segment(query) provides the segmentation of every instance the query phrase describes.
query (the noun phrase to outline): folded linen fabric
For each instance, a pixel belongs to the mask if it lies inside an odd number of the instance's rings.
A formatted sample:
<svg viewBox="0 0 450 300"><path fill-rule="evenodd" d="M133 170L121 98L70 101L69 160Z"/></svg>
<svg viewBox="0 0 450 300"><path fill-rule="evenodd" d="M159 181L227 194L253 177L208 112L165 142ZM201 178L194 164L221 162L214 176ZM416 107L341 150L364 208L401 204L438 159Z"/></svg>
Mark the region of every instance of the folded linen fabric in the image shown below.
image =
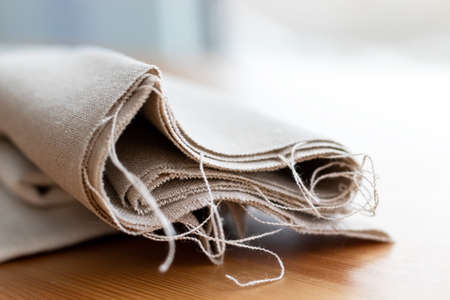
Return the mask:
<svg viewBox="0 0 450 300"><path fill-rule="evenodd" d="M280 224L304 233L344 235L383 241L391 239L384 231L365 221L361 214L373 214L378 203L374 176L370 159L366 156L353 155L341 144L233 105L220 93L171 77L164 81L158 68L108 50L97 48L38 48L0 53L0 131L5 137L0 145L0 157L3 169L0 180L8 190L28 203L48 212L80 202L104 222L121 231L171 243L171 250L161 270L167 269L173 256L175 239L195 240L214 263L221 263L227 244L242 245L246 243L229 242L225 239L218 207L225 202L238 224L249 206L278 218ZM4 231L0 247L6 247L10 237L22 234L10 226L2 225L0 232ZM86 233L86 237L105 231L103 226L88 229L84 224L66 229ZM13 210L11 198L0 202L1 212ZM5 256L0 248L0 261L14 256L10 250ZM23 227L29 226L27 217L20 220ZM62 217L60 227L67 226ZM66 239L60 246L71 243ZM17 251L16 256L26 253ZM81 239L74 238L72 244Z"/></svg>
<svg viewBox="0 0 450 300"><path fill-rule="evenodd" d="M50 179L41 172L12 145L5 138L0 138L0 261L1 262L17 257L56 249L93 238L116 232L112 227L107 225L62 190Z"/></svg>

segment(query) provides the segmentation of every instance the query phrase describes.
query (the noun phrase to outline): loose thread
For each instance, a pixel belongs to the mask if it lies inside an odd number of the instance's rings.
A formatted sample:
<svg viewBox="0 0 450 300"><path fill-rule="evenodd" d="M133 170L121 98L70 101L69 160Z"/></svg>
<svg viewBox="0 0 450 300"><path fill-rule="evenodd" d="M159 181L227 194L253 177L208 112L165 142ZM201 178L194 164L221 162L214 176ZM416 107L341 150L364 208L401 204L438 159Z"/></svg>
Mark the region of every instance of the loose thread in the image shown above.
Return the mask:
<svg viewBox="0 0 450 300"><path fill-rule="evenodd" d="M121 103L114 114L102 120L99 126L104 126L111 121L111 132L108 143L108 153L112 162L122 173L141 196L144 201L151 207L155 215L161 223L165 236L143 231L131 231L125 228L117 218L115 208L107 204L106 208L111 216L115 225L124 232L134 235L144 235L154 240L165 241L169 242L169 249L166 259L159 267L160 272L166 272L173 261L175 254L175 240L190 240L196 242L204 254L214 263L219 264L223 263L226 245L230 245L251 250L263 252L275 257L280 267L280 274L276 277L254 280L243 283L227 273L225 277L241 287L245 287L277 281L283 278L285 273L285 267L279 255L272 251L264 248L245 244L250 241L278 233L283 229L276 230L238 240L226 240L223 228L223 224L208 180L204 168L204 154L200 152L200 160L199 165L201 174L207 188L209 200L209 216L196 226L185 224L188 231L180 234L176 233L172 224L162 212L156 201L140 178L129 171L119 160L114 143L114 134L119 112L124 103ZM376 188L376 177L374 171L372 158L364 154L360 168L361 172L356 170L337 172L321 175L319 173L334 166L350 167L350 165L342 162L333 162L316 169L312 175L309 189L305 184L295 168L295 153L304 143L297 143L291 150L290 160L280 155L279 159L285 163L291 170L296 184L303 196L309 207L303 206L299 208L285 206L274 203L268 199L258 187L254 187L266 202L268 206L286 210L307 211L312 211L317 217L332 220L337 220L321 213L316 205L322 208L336 208L340 206L327 206L326 203L339 200L353 192L355 187L363 196L366 201L359 209L363 210L374 211L378 203L378 196ZM351 179L352 184L345 187L335 197L319 197L315 190L319 182L328 178L335 178L342 177ZM244 207L243 207L252 218L266 224L293 227L302 226L297 224L268 222L258 219ZM152 74L153 81L152 90L160 97L165 98L162 86L160 92L154 85L161 82L160 78ZM97 197L102 198L101 193L91 184L86 169L83 174L86 179L88 188L94 192ZM373 179L369 179L363 173L366 160L371 164ZM374 192L370 198L361 191L369 192L368 187L362 186L361 181L368 182ZM190 236L191 234L208 240L207 250L198 238ZM335 158L348 158L356 155L344 153L336 155ZM209 248L209 241L214 242L216 249L216 254ZM210 230L203 231L204 226L211 226ZM358 212L357 209L350 214ZM160 71L156 70L159 76Z"/></svg>
<svg viewBox="0 0 450 300"><path fill-rule="evenodd" d="M310 181L310 187L307 188L295 167L295 152L306 144L303 142L297 144L292 147L289 160L285 157L281 155L277 156L291 170L294 180L302 196L302 200L306 201L314 215L319 218L330 220L336 220L345 218L360 212L367 212L373 215L378 204L378 196L376 186L376 178L372 159L367 154L351 154L340 151L342 154L326 157L327 159L340 158L348 158L359 155L364 155L358 170L352 170L353 166L345 162L332 162L318 168L312 173ZM323 180L329 178L339 178L337 177L348 178L353 182L343 189L336 195L332 197L320 197L316 192L316 186ZM334 209L347 206L349 203L353 208L349 213L338 216L323 215L319 209ZM349 171L334 172L318 176L319 173L334 166L348 167ZM355 192L359 192L365 200L363 204L356 208L353 200L354 196L350 195ZM303 207L295 208L277 205L269 201L265 196L265 200L275 207L295 211L308 211ZM372 196L368 196L364 193L369 192L367 187L362 182L366 182L370 185L372 192ZM325 203L332 203L344 198L348 196L348 200L343 202L332 205L328 205ZM371 171L364 170L366 161L370 162ZM370 179L362 173L369 172L373 177Z"/></svg>
<svg viewBox="0 0 450 300"><path fill-rule="evenodd" d="M170 237L176 234L175 230L172 224L162 212L153 196L152 196L143 182L135 175L128 170L120 161L115 150L114 137L118 115L124 103L120 103L113 115L108 117L101 121L100 126L104 126L109 122L111 122L111 130L108 142L108 153L112 163L116 166L127 179L131 185L135 188L142 198L152 209L155 215L161 223L162 228L165 234ZM168 239L169 249L165 260L159 267L159 272L165 272L170 268L175 256L175 240L171 238ZM123 231L124 228L116 218L114 212L110 211L115 224ZM89 188L94 191L97 196L101 196L90 183L86 172L85 176L87 179ZM156 90L154 87L155 82L153 82L152 91ZM129 230L124 231L129 233Z"/></svg>
<svg viewBox="0 0 450 300"><path fill-rule="evenodd" d="M245 287L250 286L271 282L277 281L283 278L285 273L285 268L283 263L280 257L274 252L270 250L260 247L247 245L242 242L232 241L225 239L223 233L223 226L219 215L219 220L218 224L220 228L220 238L207 236L200 233L196 234L201 235L206 239L216 241L217 244L221 243L235 246L252 250L261 251L269 254L275 257L280 266L281 271L279 275L275 277L271 278L267 278L258 280L254 280L244 283L241 282L233 276L226 274L225 277L241 287ZM218 215L217 208L214 203L214 199L203 165L204 156L203 153L200 153L200 170L209 194L210 200L210 206L214 213ZM253 239L260 238L264 236L277 233L277 230L267 234L263 234L253 237ZM225 247L223 247L223 251L225 251Z"/></svg>
<svg viewBox="0 0 450 300"><path fill-rule="evenodd" d="M211 222L213 230L214 236L224 240L225 235L224 234L222 220L218 212L217 207L214 202L215 201L207 178L204 170L203 163L204 158L203 153L200 153L200 160L199 165L200 171L208 191L209 199L209 205L211 214L216 217L211 219ZM216 245L218 252L224 254L225 250L225 245L227 245L222 242L218 241L217 240ZM224 260L221 258L221 262Z"/></svg>
<svg viewBox="0 0 450 300"><path fill-rule="evenodd" d="M279 156L280 160L286 163L286 164L291 170L294 180L300 191L304 197L304 199L308 204L309 205L316 216L320 218L321 214L316 207L312 202L311 199L317 203L321 202L320 201L319 199L310 193L304 184L297 172L296 172L294 164L292 164L284 157L280 155Z"/></svg>
<svg viewBox="0 0 450 300"><path fill-rule="evenodd" d="M258 239L279 233L283 229L277 229L272 231L253 236L247 238L236 240L224 240L215 238L205 235L201 233L196 233L200 236L204 237L205 239L223 243L241 248L258 251L264 252L269 254L275 257L280 267L280 274L276 277L254 280L243 283L241 282L233 276L228 274L225 275L226 278L232 281L236 284L241 287L245 287L252 286L260 284L272 282L280 280L284 277L285 272L285 268L283 263L279 255L272 251L261 247L244 244L246 242ZM208 254L199 240L188 237L185 238L188 240L193 240L197 242L204 253L208 256L210 255Z"/></svg>

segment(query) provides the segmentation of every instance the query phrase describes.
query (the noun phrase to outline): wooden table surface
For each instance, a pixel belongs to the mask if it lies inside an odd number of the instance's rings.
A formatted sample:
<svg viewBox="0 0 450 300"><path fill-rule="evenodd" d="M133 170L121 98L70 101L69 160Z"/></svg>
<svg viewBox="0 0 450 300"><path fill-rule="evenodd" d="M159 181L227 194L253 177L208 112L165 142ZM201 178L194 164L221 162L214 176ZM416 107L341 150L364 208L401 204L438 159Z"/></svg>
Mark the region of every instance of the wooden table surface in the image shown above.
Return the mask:
<svg viewBox="0 0 450 300"><path fill-rule="evenodd" d="M138 299L142 298L181 299L367 299L422 299L430 295L435 299L444 299L450 295L449 279L450 271L448 260L449 246L430 249L419 243L382 244L344 238L303 236L287 231L282 234L264 239L257 244L277 251L287 267L285 278L281 281L256 287L240 288L224 277L227 272L243 279L253 279L268 275L276 275L279 269L273 258L240 249L229 249L224 266L213 266L194 245L189 243L178 243L176 260L171 269L165 274L158 273L157 267L164 257L167 248L164 244L134 237L114 236L90 242L67 249L5 263L0 269L0 298L11 298L50 299L64 297L79 299L104 299L117 298Z"/></svg>
<svg viewBox="0 0 450 300"><path fill-rule="evenodd" d="M442 128L438 133L405 127L369 113L355 114L349 119L342 119L339 127L329 124L329 134L357 149L369 149L373 155L380 178L381 205L377 219L395 237L395 244L377 243L338 237L307 236L286 230L277 235L258 240L255 244L274 250L281 256L286 267L286 275L281 281L254 287L240 288L225 278L225 274L231 274L242 280L248 280L277 275L280 269L272 257L243 249L229 248L223 266L212 265L194 244L187 242L178 242L175 263L167 273L161 274L157 270L167 251L166 245L141 238L119 235L107 237L58 251L14 260L0 266L0 298L15 298L46 299L65 297L80 299L142 298L179 299L405 299L450 299L450 177L448 173L450 140ZM353 129L356 122L360 130L369 131L371 135L361 134ZM329 114L321 117L331 119L336 115L332 108ZM250 232L262 229L250 223ZM305 105L296 111L308 110ZM339 136L339 132L345 132L346 136Z"/></svg>

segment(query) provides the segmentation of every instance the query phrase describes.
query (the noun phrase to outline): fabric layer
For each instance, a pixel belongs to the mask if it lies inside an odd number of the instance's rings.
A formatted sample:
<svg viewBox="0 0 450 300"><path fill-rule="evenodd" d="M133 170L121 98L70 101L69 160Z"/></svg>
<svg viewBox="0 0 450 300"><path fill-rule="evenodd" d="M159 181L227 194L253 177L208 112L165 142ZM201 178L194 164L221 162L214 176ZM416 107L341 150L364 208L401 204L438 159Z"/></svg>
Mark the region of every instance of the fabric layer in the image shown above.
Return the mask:
<svg viewBox="0 0 450 300"><path fill-rule="evenodd" d="M382 241L391 240L385 232L353 215L360 213L373 214L378 202L371 161L364 155L360 161L339 143L232 105L221 94L172 77L164 80L158 68L105 49L93 48L44 48L28 50L18 50L0 54L0 132L8 138L0 141L0 159L6 167L0 174L0 180L10 191L30 204L44 206L45 210L39 211L9 197L2 205L8 210L16 210L18 214L49 216L49 227L58 225L65 230L76 232L77 238L63 240L59 234L51 235L55 240L48 249L108 232L99 227L65 225L64 219L56 216L71 213L82 222L86 217L73 211L77 200L108 224L129 234L141 235L158 240L171 240L155 231L162 228L167 234L171 223L179 224L176 239L194 238L213 262L220 263L225 249L224 233L216 205L227 203L243 233L242 219L248 207L254 207L279 219L284 225L303 233L344 235ZM1 225L7 239L23 233L11 231L10 227ZM43 245L24 252L17 251L16 256L45 249ZM39 218L29 217L31 221L23 220L23 227L32 226ZM14 250L6 250L3 260L14 256Z"/></svg>

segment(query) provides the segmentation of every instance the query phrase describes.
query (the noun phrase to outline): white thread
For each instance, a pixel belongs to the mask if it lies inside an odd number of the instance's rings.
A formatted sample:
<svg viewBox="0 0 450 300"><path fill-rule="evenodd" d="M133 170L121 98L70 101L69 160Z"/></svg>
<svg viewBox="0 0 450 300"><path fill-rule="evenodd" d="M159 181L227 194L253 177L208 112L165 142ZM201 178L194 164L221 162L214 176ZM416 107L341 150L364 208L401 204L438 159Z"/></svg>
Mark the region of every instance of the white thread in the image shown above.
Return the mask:
<svg viewBox="0 0 450 300"><path fill-rule="evenodd" d="M232 245L240 247L246 242L262 238L268 236L273 235L282 231L283 228L279 229L278 229L257 235L252 236L236 240L220 240L228 244L234 243ZM189 240L194 241L199 244L200 247L204 254L210 258L216 258L221 254L219 253L215 254L211 254L206 250L198 239L191 237L182 237L184 238L180 238L180 240ZM195 234L208 240L219 240L217 239L212 237L204 234L200 232L195 233ZM168 238L164 236L159 236L161 237L161 241L164 241ZM241 245L235 245L237 244L243 244Z"/></svg>
<svg viewBox="0 0 450 300"><path fill-rule="evenodd" d="M280 267L280 274L275 277L256 280L249 281L245 283L242 283L237 279L235 277L228 274L225 275L226 278L233 281L236 284L241 287L246 287L266 283L277 281L283 278L285 273L285 268L283 263L279 255L272 251L261 247L247 245L242 242L244 242L257 239L278 233L283 229L278 229L276 230L257 235L247 238L236 240L223 240L200 234L199 235L209 240L219 241L224 243L242 248L258 251L261 251L269 254L275 257ZM199 243L200 249L204 246ZM208 255L204 250L203 252Z"/></svg>
<svg viewBox="0 0 450 300"><path fill-rule="evenodd" d="M378 204L378 196L376 186L376 178L372 159L367 154L350 154L343 151L337 151L342 154L326 156L327 159L340 158L349 158L354 156L363 155L363 158L358 170L351 170L355 167L345 162L332 162L324 166L319 167L313 172L309 190L305 185L295 168L295 153L300 147L305 145L304 141L293 146L291 150L290 161L281 155L277 156L281 159L291 171L295 182L304 199L317 217L330 220L335 220L345 218L359 212L367 212L373 215ZM319 182L327 178L336 178L338 177L345 177L351 179L353 183L344 190L332 197L321 198L315 193L315 188ZM339 216L324 216L314 204L318 204L320 209L329 209L343 207L350 203L354 208L353 196L349 195L348 201L333 205L326 205L326 203L335 202L345 197L355 191L361 193L365 201L363 205L347 214ZM334 172L317 177L318 173L326 169L336 165L343 167L348 167L350 171ZM307 211L303 206L300 208L294 208L274 204L265 197L264 198L269 204L282 209L286 209L298 211ZM373 193L370 198L364 193L369 191L361 181L367 182L371 187ZM364 170L365 162L368 160L371 166L371 171ZM373 176L372 180L368 179L362 172L370 172ZM263 193L259 190L260 194Z"/></svg>
<svg viewBox="0 0 450 300"><path fill-rule="evenodd" d="M329 156L330 159L335 158L348 158L358 156L363 156L362 161L360 165L360 169L371 174L372 176L372 180L366 179L367 182L371 185L373 193L372 197L374 204L373 202L373 206L372 210L374 214L375 211L377 206L378 206L379 200L376 184L376 175L374 166L372 158L368 155L364 153L359 153L351 154L343 152L340 152L343 154L339 155ZM364 168L366 161L368 161L370 165L370 171L364 170Z"/></svg>
<svg viewBox="0 0 450 300"><path fill-rule="evenodd" d="M227 279L231 280L240 287L244 287L256 285L264 283L273 282L282 279L285 273L285 268L283 263L281 259L277 254L270 250L260 247L243 244L243 241L249 240L251 239L243 239L235 241L227 240L224 237L223 232L223 228L222 223L219 215L219 220L218 224L220 228L220 238L216 237L212 238L201 233L196 234L202 236L206 239L216 241L217 245L224 243L222 245L228 244L247 249L253 250L260 251L270 254L275 257L279 264L281 270L279 276L271 278L267 278L258 280L253 280L245 283L241 283L238 279L228 274L224 275ZM214 198L208 181L204 170L203 163L204 156L203 153L200 153L200 170L209 194L210 200L210 206L214 213L218 215L217 208L214 203ZM281 230L276 230L272 232L265 233L252 237L252 239L256 239L272 234L278 233ZM208 255L202 245L199 244L205 254ZM223 247L223 251L225 251L225 247Z"/></svg>
<svg viewBox="0 0 450 300"><path fill-rule="evenodd" d="M304 184L297 172L296 172L294 164L292 164L284 157L280 155L279 156L279 157L291 170L294 180L300 191L303 195L305 200L311 208L317 217L320 217L321 215L314 204L315 203L312 203L311 199L317 203L321 202L320 201L319 199L310 193Z"/></svg>
<svg viewBox="0 0 450 300"><path fill-rule="evenodd" d="M284 277L285 272L285 268L283 263L280 257L274 252L270 250L260 247L245 245L238 245L241 247L246 248L252 250L257 250L268 253L275 257L277 261L279 264L281 270L279 275L275 277L249 281L245 283L241 283L239 280L232 276L228 274L225 275L226 278L233 281L236 284L241 287L245 287L252 286L260 284L272 282L280 280Z"/></svg>
<svg viewBox="0 0 450 300"><path fill-rule="evenodd" d="M117 108L115 113L111 116L105 118L100 122L100 126L104 126L111 121L111 131L108 143L108 153L112 163L117 167L141 196L144 201L151 207L155 215L161 223L162 229L168 237L175 235L175 230L172 224L162 212L159 207L156 201L150 193L144 183L135 175L128 170L120 161L115 150L114 137L115 129L118 115L124 103L121 103ZM159 267L159 272L166 272L170 267L174 259L175 253L175 242L173 238L168 239L169 249L165 260ZM125 229L120 223L115 216L115 213L111 211L108 206L108 209L112 217L114 222L119 228L127 233L131 232ZM85 176L87 180L88 186L98 196L102 198L100 194L90 183L86 172ZM152 91L156 90L153 82Z"/></svg>
<svg viewBox="0 0 450 300"><path fill-rule="evenodd" d="M225 240L225 236L224 234L222 221L217 209L217 207L214 202L214 198L207 178L204 170L203 163L203 157L204 159L203 153L200 153L200 160L199 165L200 171L208 191L209 196L210 200L210 212L216 217L211 219L212 228L214 233L214 237L219 237L219 241L216 242L216 245L218 252L224 254L226 248L225 243L221 242L221 240ZM223 258L220 259L223 261Z"/></svg>
<svg viewBox="0 0 450 300"><path fill-rule="evenodd" d="M160 267L161 272L167 271L173 260L175 252L174 240L191 240L198 243L203 252L215 263L222 263L226 244L253 250L265 252L275 257L280 266L280 274L276 277L250 281L243 283L227 273L225 277L239 286L243 287L276 281L282 279L285 273L284 265L281 259L275 252L261 247L247 245L243 243L280 232L280 229L237 240L226 240L223 230L223 226L203 165L204 155L200 152L200 171L208 191L210 214L203 222L196 226L186 224L188 231L177 235L172 225L160 210L156 201L152 196L143 182L136 176L127 170L118 158L113 142L110 141L108 152L112 162L125 176L128 180L152 209L161 223L166 236L162 236L148 232L143 233L152 239L169 242L169 250L166 260ZM294 179L310 208L306 207L296 208L276 204L269 200L258 187L254 186L266 201L269 206L283 209L303 211L312 210L319 218L332 219L322 215L314 203L320 204L322 208L335 208L339 206L330 206L322 205L328 202L337 201L353 190L351 184L335 197L321 198L316 194L315 188L320 181L327 178L342 177L350 178L354 184L358 186L358 181L354 177L365 180L369 183L374 191L374 198L375 208L378 203L375 181L375 173L372 182L360 172L354 171L335 172L317 177L318 173L334 165L349 166L342 162L334 162L316 169L312 175L309 190L305 185L295 168L295 160L294 153L303 143L298 143L292 148L290 161L280 155L280 159L291 169ZM121 104L115 114L101 120L100 127L112 120L112 131L110 139L114 138L114 130ZM190 233L216 243L217 253L213 253L208 244L207 250L198 238L188 236ZM142 234L142 232L132 232L123 227L117 219L111 208L107 205L108 210L118 228L130 234ZM260 220L254 216L244 207L251 217L266 224L294 227L301 226L296 224L267 222ZM85 169L84 172L88 186L97 196L101 197L100 193L91 185ZM361 165L361 170L368 159L373 169L373 163L370 157L364 156ZM166 96L152 85L152 91L161 97ZM201 230L206 224L211 228L206 235ZM335 157L348 157L353 156L342 151L343 155ZM153 85L161 80L156 76L151 76L155 78ZM360 190L366 200L366 195ZM369 200L364 205L370 205ZM213 237L209 236L212 230ZM364 186L365 191L369 190Z"/></svg>

